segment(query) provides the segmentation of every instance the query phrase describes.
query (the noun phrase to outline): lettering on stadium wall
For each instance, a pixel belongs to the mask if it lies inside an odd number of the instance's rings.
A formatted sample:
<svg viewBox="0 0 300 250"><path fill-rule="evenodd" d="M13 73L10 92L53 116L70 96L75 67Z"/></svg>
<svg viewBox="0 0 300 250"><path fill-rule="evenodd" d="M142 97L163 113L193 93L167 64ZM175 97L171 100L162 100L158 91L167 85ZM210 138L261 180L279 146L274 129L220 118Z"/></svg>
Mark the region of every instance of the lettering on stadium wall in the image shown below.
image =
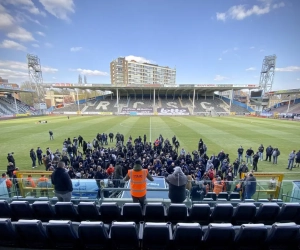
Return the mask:
<svg viewBox="0 0 300 250"><path fill-rule="evenodd" d="M186 108L158 108L157 111L158 115L190 115L189 110Z"/></svg>
<svg viewBox="0 0 300 250"><path fill-rule="evenodd" d="M136 112L138 114L152 114L153 112L153 108L122 108L122 110L121 114L130 114L132 112Z"/></svg>

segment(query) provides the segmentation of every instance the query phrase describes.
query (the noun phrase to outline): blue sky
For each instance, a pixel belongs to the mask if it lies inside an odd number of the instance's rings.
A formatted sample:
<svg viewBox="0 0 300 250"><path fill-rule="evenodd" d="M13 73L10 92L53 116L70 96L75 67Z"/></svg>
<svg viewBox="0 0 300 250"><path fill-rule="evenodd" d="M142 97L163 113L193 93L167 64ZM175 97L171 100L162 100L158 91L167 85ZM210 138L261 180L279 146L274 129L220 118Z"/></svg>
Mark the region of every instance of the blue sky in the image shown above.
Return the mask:
<svg viewBox="0 0 300 250"><path fill-rule="evenodd" d="M50 83L77 83L78 74L86 75L88 83L110 83L109 66L111 61L120 56L133 56L136 60L152 62L165 66L176 67L177 71L176 84L258 84L261 66L264 56L277 54L277 66L273 89L300 88L300 14L300 0L294 0L157 0L0 0L0 76L14 82L20 83L27 80L26 54L31 53L39 56L42 66L44 82Z"/></svg>

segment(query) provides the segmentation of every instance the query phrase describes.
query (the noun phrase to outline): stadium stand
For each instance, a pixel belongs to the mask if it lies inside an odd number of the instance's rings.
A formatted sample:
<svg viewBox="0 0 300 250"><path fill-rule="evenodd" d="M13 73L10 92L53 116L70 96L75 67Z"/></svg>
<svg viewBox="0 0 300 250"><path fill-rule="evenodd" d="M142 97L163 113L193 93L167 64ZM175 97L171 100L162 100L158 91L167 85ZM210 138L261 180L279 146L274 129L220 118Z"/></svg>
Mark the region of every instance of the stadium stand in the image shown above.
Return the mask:
<svg viewBox="0 0 300 250"><path fill-rule="evenodd" d="M249 113L249 110L248 109L243 107L236 104L234 103L240 103L236 101L235 101L231 103L231 108L230 105L230 100L226 98L223 98L223 100L226 104L227 102L228 108L229 111L230 109L230 112L243 113ZM243 104L242 102L241 104Z"/></svg>
<svg viewBox="0 0 300 250"><path fill-rule="evenodd" d="M179 101L176 97L173 101L173 99L159 98L160 107L163 108L181 108L181 106Z"/></svg>
<svg viewBox="0 0 300 250"><path fill-rule="evenodd" d="M128 105L129 108L152 108L153 106L153 100L151 100L148 98L136 98L136 99L132 97L131 96L130 101Z"/></svg>
<svg viewBox="0 0 300 250"><path fill-rule="evenodd" d="M107 99L96 100L92 102L88 102L85 107L80 111L85 112L117 112L118 110L116 106L116 98L105 98Z"/></svg>
<svg viewBox="0 0 300 250"><path fill-rule="evenodd" d="M15 114L17 113L16 110L14 98L8 95L7 97L1 96L0 99L0 114L6 115ZM36 113L35 109L20 101L21 100L16 99L17 106L18 110L18 113L24 114L27 113L36 114Z"/></svg>
<svg viewBox="0 0 300 250"><path fill-rule="evenodd" d="M199 97L199 98L195 100L195 111L193 112L209 112L213 110L217 112L228 112L227 106L223 101L218 98L208 97Z"/></svg>
<svg viewBox="0 0 300 250"><path fill-rule="evenodd" d="M194 204L189 208L183 204L173 204L162 210L163 214L159 221L152 222L147 214L147 208L156 207L166 207L162 204L147 203L143 211L139 204L131 203L125 203L121 208L115 203L104 203L97 207L94 202L86 203L79 209L81 203L77 206L70 203L61 202L51 205L53 214L48 221L39 220L34 206L42 204L37 201L31 205L24 201L8 203L7 201L1 201L11 212L14 216L0 219L0 247L8 247L37 248L41 249L50 248L72 248L76 249L85 248L120 249L208 249L216 248L223 249L275 249L298 249L299 245L300 227L300 203L284 203L281 208L275 203L261 203L258 208L252 203L239 203L236 208L229 204L216 204L213 208L206 204ZM96 217L85 217L91 210ZM138 217L131 217L137 212ZM12 208L19 205L18 209ZM66 216L70 218L65 220Z"/></svg>

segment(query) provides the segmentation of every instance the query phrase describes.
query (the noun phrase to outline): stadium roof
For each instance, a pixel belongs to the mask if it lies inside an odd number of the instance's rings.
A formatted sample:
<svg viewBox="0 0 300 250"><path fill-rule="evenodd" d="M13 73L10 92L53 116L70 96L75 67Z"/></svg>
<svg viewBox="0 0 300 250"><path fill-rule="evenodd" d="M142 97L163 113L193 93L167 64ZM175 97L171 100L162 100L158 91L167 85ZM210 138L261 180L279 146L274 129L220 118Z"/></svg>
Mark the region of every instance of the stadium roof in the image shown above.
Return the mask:
<svg viewBox="0 0 300 250"><path fill-rule="evenodd" d="M273 91L266 93L269 95L273 95L288 94L300 94L300 89L290 89L288 90L283 90Z"/></svg>
<svg viewBox="0 0 300 250"><path fill-rule="evenodd" d="M17 87L13 87L10 85L0 84L0 92L9 93L17 93L24 92L31 93L35 92L35 90L27 89L22 89Z"/></svg>
<svg viewBox="0 0 300 250"><path fill-rule="evenodd" d="M163 94L168 94L174 93L178 91L189 93L195 90L196 93L212 93L216 91L220 91L221 92L231 90L254 89L258 89L260 86L252 84L245 85L223 84L200 84L190 85L186 84L176 85L161 85L157 84L131 85L122 85L100 84L80 84L60 83L50 84L50 87L55 88L81 89L84 90L92 90L111 91L115 93L118 89L119 95L126 94L144 94L152 92L155 88L156 93Z"/></svg>

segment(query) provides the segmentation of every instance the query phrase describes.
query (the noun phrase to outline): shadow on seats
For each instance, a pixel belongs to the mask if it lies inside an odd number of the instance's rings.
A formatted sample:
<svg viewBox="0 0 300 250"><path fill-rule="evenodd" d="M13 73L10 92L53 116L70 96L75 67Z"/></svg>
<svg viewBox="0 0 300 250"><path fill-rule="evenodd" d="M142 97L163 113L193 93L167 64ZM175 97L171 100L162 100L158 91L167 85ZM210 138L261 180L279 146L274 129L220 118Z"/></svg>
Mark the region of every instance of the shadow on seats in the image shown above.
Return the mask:
<svg viewBox="0 0 300 250"><path fill-rule="evenodd" d="M139 239L137 227L135 223L136 222L113 222L111 226L110 233L110 237L112 245L112 249L138 249L139 247Z"/></svg>

